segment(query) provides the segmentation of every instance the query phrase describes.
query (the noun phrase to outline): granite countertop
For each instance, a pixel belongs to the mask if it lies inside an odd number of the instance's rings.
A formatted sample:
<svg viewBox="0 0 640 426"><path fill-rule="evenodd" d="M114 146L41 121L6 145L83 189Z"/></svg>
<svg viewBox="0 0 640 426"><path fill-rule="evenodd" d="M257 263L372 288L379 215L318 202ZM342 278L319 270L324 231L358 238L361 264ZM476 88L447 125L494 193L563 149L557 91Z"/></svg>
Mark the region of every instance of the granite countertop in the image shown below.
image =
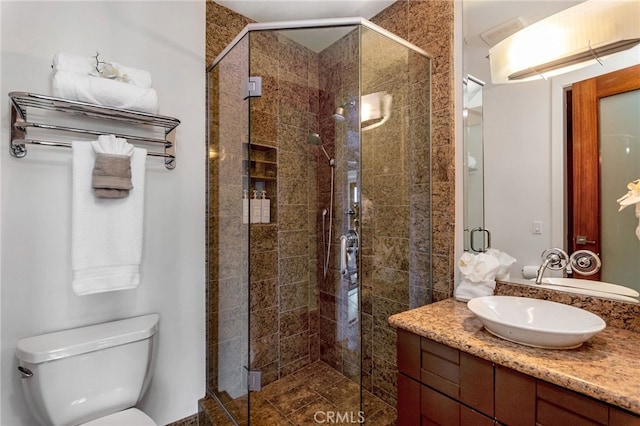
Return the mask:
<svg viewBox="0 0 640 426"><path fill-rule="evenodd" d="M396 328L400 328L498 364L622 408L640 415L640 383L638 379L640 371L640 333L608 326L578 348L569 350L555 350L534 348L507 341L491 334L484 329L481 323L467 307L466 303L451 299L443 301L394 315L389 318L389 323Z"/></svg>

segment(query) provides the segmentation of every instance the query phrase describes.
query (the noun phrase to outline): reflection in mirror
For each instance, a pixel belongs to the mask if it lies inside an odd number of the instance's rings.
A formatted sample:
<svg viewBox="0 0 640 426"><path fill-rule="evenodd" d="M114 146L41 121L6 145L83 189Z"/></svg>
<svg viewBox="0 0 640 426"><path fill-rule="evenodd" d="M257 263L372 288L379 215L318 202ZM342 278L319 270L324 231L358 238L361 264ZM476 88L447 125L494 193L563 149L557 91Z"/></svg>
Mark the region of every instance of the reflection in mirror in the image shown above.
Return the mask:
<svg viewBox="0 0 640 426"><path fill-rule="evenodd" d="M612 201L618 198L626 192L626 187L629 182L640 178L640 89L602 98L599 103L600 160L602 176L600 180L601 202L601 226L603 230L601 237L602 258L610 260L602 267L602 280L622 284L636 282L640 276L640 243L634 231L638 223L635 206L619 213L617 204Z"/></svg>
<svg viewBox="0 0 640 426"><path fill-rule="evenodd" d="M564 107L564 90L573 83L640 63L640 47L610 56L602 66L598 64L549 79L503 85L486 84L483 89L484 165L484 196L485 224L492 232L492 244L519 260L512 268L512 277L520 277L523 266L537 266L541 264L541 252L552 247L561 247L568 251L566 210L569 202L566 198L566 161ZM485 58L492 43L497 43L495 36L497 30L509 31L507 27L500 25L515 20L524 26L581 2L577 1L531 2L503 2L472 0L463 0L464 60L464 72L490 82L489 61ZM633 274L615 283L640 289L640 276ZM613 194L614 199L623 195L626 190L624 186ZM630 265L616 265L620 268L633 269ZM625 230L633 236L634 228ZM548 274L562 276L561 272ZM635 259L634 267L640 263Z"/></svg>
<svg viewBox="0 0 640 426"><path fill-rule="evenodd" d="M482 88L484 83L470 75L464 81L463 129L464 127L463 142L464 222L464 250L476 253L485 251L488 247L484 230L484 184L482 116Z"/></svg>

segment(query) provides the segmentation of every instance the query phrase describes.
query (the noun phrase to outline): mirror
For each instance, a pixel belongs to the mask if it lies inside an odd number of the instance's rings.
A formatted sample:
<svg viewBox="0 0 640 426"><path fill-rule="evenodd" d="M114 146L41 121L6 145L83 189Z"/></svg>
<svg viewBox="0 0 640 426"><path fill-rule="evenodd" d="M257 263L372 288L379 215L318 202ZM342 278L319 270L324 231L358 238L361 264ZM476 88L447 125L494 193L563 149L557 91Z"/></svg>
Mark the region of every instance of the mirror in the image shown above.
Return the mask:
<svg viewBox="0 0 640 426"><path fill-rule="evenodd" d="M524 266L536 266L541 264L541 254L546 248L557 247L566 249L565 186L564 89L573 83L640 63L640 48L634 48L605 58L604 66L596 65L544 80L500 85L492 85L487 57L491 42L502 40L512 31L582 2L580 1L507 1L463 0L464 62L464 76L470 74L487 83L483 89L484 164L484 189L485 227L491 230L492 246L518 259L510 271L513 278L523 277L521 271ZM640 277L636 277L632 282L617 283L640 290ZM614 198L622 196L627 190L622 186ZM635 229L628 229L632 235Z"/></svg>

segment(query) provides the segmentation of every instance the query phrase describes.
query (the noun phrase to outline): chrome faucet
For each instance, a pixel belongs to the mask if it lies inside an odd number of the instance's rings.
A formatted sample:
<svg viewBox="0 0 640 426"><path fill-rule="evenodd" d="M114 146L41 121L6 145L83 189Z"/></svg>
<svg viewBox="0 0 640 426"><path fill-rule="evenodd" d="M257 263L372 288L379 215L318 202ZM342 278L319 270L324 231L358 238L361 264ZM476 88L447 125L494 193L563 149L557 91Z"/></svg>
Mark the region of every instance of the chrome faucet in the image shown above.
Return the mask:
<svg viewBox="0 0 640 426"><path fill-rule="evenodd" d="M546 269L557 270L561 270L565 268L569 263L569 257L565 251L559 248L552 248L550 249L546 249L542 254L543 262L538 271L535 282L537 284L541 284L543 275Z"/></svg>

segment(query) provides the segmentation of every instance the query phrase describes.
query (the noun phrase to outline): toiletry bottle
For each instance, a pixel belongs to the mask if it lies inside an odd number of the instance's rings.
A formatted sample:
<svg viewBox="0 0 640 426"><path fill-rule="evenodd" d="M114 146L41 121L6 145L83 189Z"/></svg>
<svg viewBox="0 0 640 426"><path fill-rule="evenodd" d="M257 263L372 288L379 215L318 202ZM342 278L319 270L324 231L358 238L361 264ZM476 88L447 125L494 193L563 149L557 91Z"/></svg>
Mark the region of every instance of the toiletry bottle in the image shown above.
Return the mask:
<svg viewBox="0 0 640 426"><path fill-rule="evenodd" d="M261 223L270 223L270 200L266 198L266 194L267 194L265 190L262 191L261 208Z"/></svg>
<svg viewBox="0 0 640 426"><path fill-rule="evenodd" d="M248 191L246 188L244 191L243 189L242 204L242 223L244 224L248 224L249 222L249 202Z"/></svg>
<svg viewBox="0 0 640 426"><path fill-rule="evenodd" d="M253 190L253 196L251 200L251 210L250 215L251 213L250 223L260 223L262 215L262 205L260 200L257 195L257 190Z"/></svg>

